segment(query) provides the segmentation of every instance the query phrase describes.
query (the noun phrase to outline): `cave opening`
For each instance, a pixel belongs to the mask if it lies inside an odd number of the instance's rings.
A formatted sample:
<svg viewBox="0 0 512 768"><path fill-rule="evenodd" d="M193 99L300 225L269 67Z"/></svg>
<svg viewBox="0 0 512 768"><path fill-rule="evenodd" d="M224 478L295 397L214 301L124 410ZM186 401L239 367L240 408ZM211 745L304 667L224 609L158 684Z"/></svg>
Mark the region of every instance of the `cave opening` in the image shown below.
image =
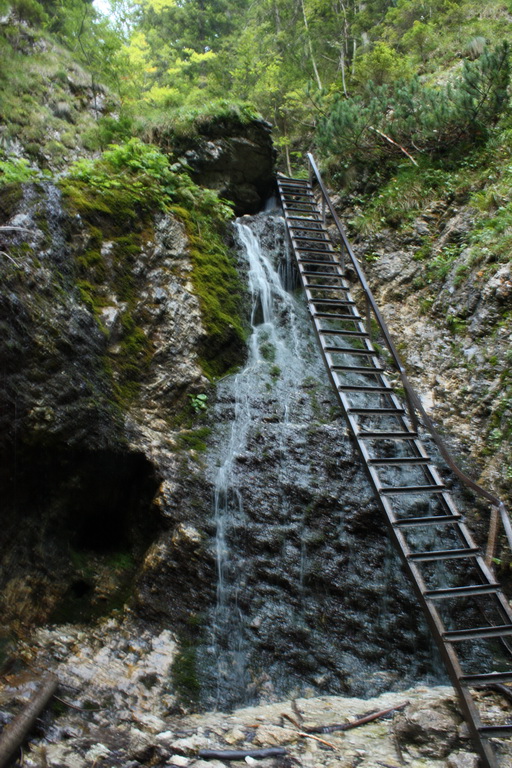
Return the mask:
<svg viewBox="0 0 512 768"><path fill-rule="evenodd" d="M134 576L146 550L160 530L160 516L153 502L160 482L154 467L142 453L112 450L78 450L65 448L21 450L1 463L0 480L4 501L0 516L3 535L0 545L0 614L5 624L19 626L39 624L48 621L86 621L108 613L129 599Z"/></svg>

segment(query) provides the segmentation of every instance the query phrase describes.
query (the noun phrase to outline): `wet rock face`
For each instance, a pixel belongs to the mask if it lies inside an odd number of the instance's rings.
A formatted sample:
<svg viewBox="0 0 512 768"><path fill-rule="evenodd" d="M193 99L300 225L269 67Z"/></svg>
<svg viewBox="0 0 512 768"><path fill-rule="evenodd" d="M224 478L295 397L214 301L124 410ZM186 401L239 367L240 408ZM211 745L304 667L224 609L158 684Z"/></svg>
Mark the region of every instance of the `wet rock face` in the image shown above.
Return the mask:
<svg viewBox="0 0 512 768"><path fill-rule="evenodd" d="M264 266L274 298L274 314L269 318L268 290L255 279L259 265L242 261L242 267L249 275L254 306L248 366L235 377L219 383L216 402L210 413L214 427L204 473L210 488L210 507L206 514L207 549L217 561L217 603L203 617L203 636L196 639L196 667L201 689L200 703L205 707L235 705L263 697L271 700L294 691L343 692L365 695L443 672L431 658L430 644L413 597L387 536L385 526L335 403L304 306L276 284L270 265ZM243 218L239 226L253 227L271 263L277 268L283 255L278 218ZM280 274L286 274L286 265L281 263Z"/></svg>

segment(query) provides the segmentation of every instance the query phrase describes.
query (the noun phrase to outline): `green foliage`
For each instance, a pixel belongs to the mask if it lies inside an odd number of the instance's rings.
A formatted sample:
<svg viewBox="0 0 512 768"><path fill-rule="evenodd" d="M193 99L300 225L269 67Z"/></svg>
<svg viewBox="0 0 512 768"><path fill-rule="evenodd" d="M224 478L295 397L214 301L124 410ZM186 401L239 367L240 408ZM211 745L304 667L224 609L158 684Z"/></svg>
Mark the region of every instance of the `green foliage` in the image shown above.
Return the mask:
<svg viewBox="0 0 512 768"><path fill-rule="evenodd" d="M361 95L346 99L340 95L333 98L329 110L319 122L316 142L323 152L367 163L369 159L404 156L404 151L414 154L421 152L442 155L452 146L484 140L505 107L510 74L508 43L504 43L493 51L486 51L476 62L465 62L461 76L443 88L423 85L417 77L411 80L377 86L370 81Z"/></svg>
<svg viewBox="0 0 512 768"><path fill-rule="evenodd" d="M31 24L38 25L48 24L49 18L42 5L36 0L14 0L12 4L12 9L18 18Z"/></svg>
<svg viewBox="0 0 512 768"><path fill-rule="evenodd" d="M147 141L157 141L159 146L172 150L179 146L180 139L185 138L189 141L191 137L202 135L207 136L212 133L218 136L224 135L237 126L247 124L256 119L261 119L261 115L250 104L233 102L222 99L217 99L202 104L201 107L181 107L173 110L151 109L145 108L144 113L137 116L134 122L135 129L142 138Z"/></svg>
<svg viewBox="0 0 512 768"><path fill-rule="evenodd" d="M79 160L72 165L67 176L61 182L62 190L83 208L117 214L126 219L136 218L138 214L159 208L164 209L178 189L179 177L169 167L168 159L155 147L134 138L123 144L112 145L96 160L84 159Z"/></svg>
<svg viewBox="0 0 512 768"><path fill-rule="evenodd" d="M191 407L196 414L206 410L207 408L207 402L208 398L206 394L202 393L198 394L189 394L190 403Z"/></svg>
<svg viewBox="0 0 512 768"><path fill-rule="evenodd" d="M15 158L8 160L0 160L0 185L17 183L21 183L39 180L43 178L44 174L38 169L30 165L29 161L24 158Z"/></svg>
<svg viewBox="0 0 512 768"><path fill-rule="evenodd" d="M379 86L392 83L412 77L412 70L411 63L385 42L377 42L372 50L362 56L358 61L356 67L356 74L357 82L364 84L371 81L375 85Z"/></svg>
<svg viewBox="0 0 512 768"><path fill-rule="evenodd" d="M352 225L364 235L383 226L390 226L396 228L407 226L424 206L438 197L449 198L455 193L456 177L453 172L444 170L435 162L427 158L420 158L419 166L415 166L405 161L394 168L394 173L386 182L382 183L377 192L369 195L369 200L365 202L364 211L352 220ZM431 250L429 241L416 251L414 258L420 260L429 255Z"/></svg>

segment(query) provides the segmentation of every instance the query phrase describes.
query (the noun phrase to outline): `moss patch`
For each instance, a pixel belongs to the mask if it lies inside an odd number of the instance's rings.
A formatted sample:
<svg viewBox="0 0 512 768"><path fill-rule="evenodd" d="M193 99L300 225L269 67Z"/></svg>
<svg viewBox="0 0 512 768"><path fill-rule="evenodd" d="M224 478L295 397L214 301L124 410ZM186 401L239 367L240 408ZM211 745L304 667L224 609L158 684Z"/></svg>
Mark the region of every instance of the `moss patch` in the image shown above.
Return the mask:
<svg viewBox="0 0 512 768"><path fill-rule="evenodd" d="M247 331L244 327L242 317L242 296L243 290L240 278L234 264L234 259L225 241L224 227L212 217L197 211L183 215L183 209L175 207L174 211L184 222L191 245L192 271L192 280L195 292L199 296L203 322L207 334L207 338L200 349L200 363L205 373L211 380L224 375L240 365L244 360Z"/></svg>
<svg viewBox="0 0 512 768"><path fill-rule="evenodd" d="M190 449L202 452L206 451L207 447L206 440L211 433L211 430L208 426L196 429L182 432L178 435L178 442L180 447L186 449Z"/></svg>

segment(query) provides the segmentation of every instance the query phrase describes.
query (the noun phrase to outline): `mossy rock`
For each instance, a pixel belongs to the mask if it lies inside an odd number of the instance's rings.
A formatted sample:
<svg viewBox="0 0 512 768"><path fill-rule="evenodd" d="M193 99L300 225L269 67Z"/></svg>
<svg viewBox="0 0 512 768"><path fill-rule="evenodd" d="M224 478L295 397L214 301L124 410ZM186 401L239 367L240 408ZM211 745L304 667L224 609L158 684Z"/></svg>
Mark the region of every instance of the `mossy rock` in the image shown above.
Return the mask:
<svg viewBox="0 0 512 768"><path fill-rule="evenodd" d="M17 207L23 196L23 189L21 184L15 183L0 186L0 223L3 224L11 218L16 211Z"/></svg>

